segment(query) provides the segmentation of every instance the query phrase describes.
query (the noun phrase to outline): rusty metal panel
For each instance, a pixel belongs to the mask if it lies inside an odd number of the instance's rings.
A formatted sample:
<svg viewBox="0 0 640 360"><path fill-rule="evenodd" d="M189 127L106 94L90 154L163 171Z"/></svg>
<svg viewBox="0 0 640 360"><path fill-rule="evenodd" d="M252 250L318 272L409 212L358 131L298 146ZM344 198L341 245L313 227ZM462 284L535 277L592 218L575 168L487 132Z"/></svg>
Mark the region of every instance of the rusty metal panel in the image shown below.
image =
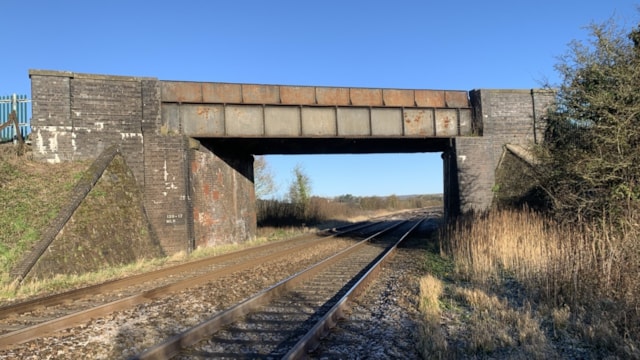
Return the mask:
<svg viewBox="0 0 640 360"><path fill-rule="evenodd" d="M415 90L415 97L416 105L420 107L445 107L446 103L445 102L444 91L434 90Z"/></svg>
<svg viewBox="0 0 640 360"><path fill-rule="evenodd" d="M371 110L371 130L373 136L400 136L403 134L402 115L402 109L393 109L375 108Z"/></svg>
<svg viewBox="0 0 640 360"><path fill-rule="evenodd" d="M279 136L292 137L299 136L301 131L301 111L299 107L289 106L267 106L265 109L265 136Z"/></svg>
<svg viewBox="0 0 640 360"><path fill-rule="evenodd" d="M176 133L180 132L180 109L178 104L161 104L161 115L162 123L167 131L176 132Z"/></svg>
<svg viewBox="0 0 640 360"><path fill-rule="evenodd" d="M436 109L435 113L436 121L436 132L437 136L441 137L446 136L458 136L458 123L457 110L453 109Z"/></svg>
<svg viewBox="0 0 640 360"><path fill-rule="evenodd" d="M434 136L433 111L432 109L404 109L404 136Z"/></svg>
<svg viewBox="0 0 640 360"><path fill-rule="evenodd" d="M218 83L202 83L203 102L208 103L242 103L242 88L240 84Z"/></svg>
<svg viewBox="0 0 640 360"><path fill-rule="evenodd" d="M202 103L202 84L195 82L171 82L163 81L161 84L161 101L166 102L176 102L180 103L184 102L197 103Z"/></svg>
<svg viewBox="0 0 640 360"><path fill-rule="evenodd" d="M354 88L350 88L350 94L351 104L358 106L383 106L382 95L382 89Z"/></svg>
<svg viewBox="0 0 640 360"><path fill-rule="evenodd" d="M370 114L368 108L346 108L342 107L337 109L338 129L338 136L356 136L369 135L371 134L370 123Z"/></svg>
<svg viewBox="0 0 640 360"><path fill-rule="evenodd" d="M316 87L316 97L318 105L333 105L337 106L346 105L350 105L349 92L348 88L322 87Z"/></svg>
<svg viewBox="0 0 640 360"><path fill-rule="evenodd" d="M180 108L180 114L183 132L186 135L195 137L212 136L223 136L225 131L224 126L224 109L223 105L206 105L183 104Z"/></svg>
<svg viewBox="0 0 640 360"><path fill-rule="evenodd" d="M413 90L383 89L383 100L385 106L391 106L414 107L415 105L415 95Z"/></svg>
<svg viewBox="0 0 640 360"><path fill-rule="evenodd" d="M445 102L447 107L454 108L466 108L470 107L467 91L445 91Z"/></svg>
<svg viewBox="0 0 640 360"><path fill-rule="evenodd" d="M315 87L291 86L280 86L280 96L282 104L303 105L312 105L316 104Z"/></svg>
<svg viewBox="0 0 640 360"><path fill-rule="evenodd" d="M228 136L260 136L264 135L263 108L262 106L239 105L229 105L225 107L225 114L224 114L226 134Z"/></svg>
<svg viewBox="0 0 640 360"><path fill-rule="evenodd" d="M244 103L253 104L276 104L280 103L279 86L273 85L264 85L242 84L242 94Z"/></svg>
<svg viewBox="0 0 640 360"><path fill-rule="evenodd" d="M459 123L460 135L464 136L468 136L472 135L473 128L472 127L472 123L473 121L471 109L459 109Z"/></svg>
<svg viewBox="0 0 640 360"><path fill-rule="evenodd" d="M336 125L336 110L333 108L309 107L304 107L302 110L302 136L335 136L337 132Z"/></svg>

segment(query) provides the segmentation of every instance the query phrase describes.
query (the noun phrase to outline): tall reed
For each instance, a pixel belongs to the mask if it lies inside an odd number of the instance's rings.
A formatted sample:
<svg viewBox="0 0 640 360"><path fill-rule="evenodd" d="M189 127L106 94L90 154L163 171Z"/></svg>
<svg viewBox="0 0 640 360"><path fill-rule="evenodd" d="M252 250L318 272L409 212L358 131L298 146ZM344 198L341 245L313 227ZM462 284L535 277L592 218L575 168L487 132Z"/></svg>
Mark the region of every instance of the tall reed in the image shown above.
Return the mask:
<svg viewBox="0 0 640 360"><path fill-rule="evenodd" d="M456 273L465 279L487 285L499 283L506 277L516 281L524 288L528 297L532 300L555 308L565 306L575 310L580 309L590 317L601 316L623 337L632 337L637 346L640 340L640 232L636 223L604 220L596 223L579 222L569 225L561 225L546 216L526 209L520 210L495 210L481 214L473 214L462 218L446 227L441 235L441 251L454 259Z"/></svg>

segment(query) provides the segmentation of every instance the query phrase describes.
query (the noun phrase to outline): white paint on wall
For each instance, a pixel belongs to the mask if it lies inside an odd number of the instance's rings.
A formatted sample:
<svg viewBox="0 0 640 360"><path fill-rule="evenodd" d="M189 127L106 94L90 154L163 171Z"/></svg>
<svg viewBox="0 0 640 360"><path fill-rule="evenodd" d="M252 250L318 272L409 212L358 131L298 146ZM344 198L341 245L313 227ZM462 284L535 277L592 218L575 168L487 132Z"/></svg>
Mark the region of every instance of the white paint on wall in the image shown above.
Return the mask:
<svg viewBox="0 0 640 360"><path fill-rule="evenodd" d="M141 133L120 133L121 137L121 140L123 140L135 138L139 138L141 141L142 142L143 137Z"/></svg>

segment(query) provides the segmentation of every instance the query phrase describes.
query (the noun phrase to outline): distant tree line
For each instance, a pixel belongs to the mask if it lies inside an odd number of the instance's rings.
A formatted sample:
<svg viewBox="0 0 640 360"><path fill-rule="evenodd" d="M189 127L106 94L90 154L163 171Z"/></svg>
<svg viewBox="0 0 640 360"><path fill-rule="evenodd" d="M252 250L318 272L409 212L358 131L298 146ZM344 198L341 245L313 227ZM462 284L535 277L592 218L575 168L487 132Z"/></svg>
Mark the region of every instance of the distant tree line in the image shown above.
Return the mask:
<svg viewBox="0 0 640 360"><path fill-rule="evenodd" d="M442 195L424 195L402 196L393 195L385 196L373 196L359 197L347 194L331 198L325 198L312 195L312 182L300 163L292 170L292 180L289 186L285 199L264 199L270 194L275 192L276 188L271 171L264 157L258 156L254 163L254 173L257 202L257 218L259 226L292 226L302 224L310 225L330 220L341 220L368 212L382 210L398 210L419 208L433 206L442 206L443 200Z"/></svg>

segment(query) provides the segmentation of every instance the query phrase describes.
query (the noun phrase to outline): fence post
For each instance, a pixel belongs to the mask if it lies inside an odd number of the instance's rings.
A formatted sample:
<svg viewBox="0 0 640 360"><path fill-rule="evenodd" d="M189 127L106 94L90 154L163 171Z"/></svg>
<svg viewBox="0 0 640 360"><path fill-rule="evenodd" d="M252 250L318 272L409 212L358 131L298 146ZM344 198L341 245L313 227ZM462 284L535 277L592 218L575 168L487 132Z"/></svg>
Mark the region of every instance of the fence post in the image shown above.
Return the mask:
<svg viewBox="0 0 640 360"><path fill-rule="evenodd" d="M30 121L28 117L28 110L27 105L30 101L26 95L18 95L14 93L7 96L0 96L0 141L3 141L13 139L15 143L21 136L23 141L30 132ZM17 126L13 126L11 118L11 113L15 113Z"/></svg>
<svg viewBox="0 0 640 360"><path fill-rule="evenodd" d="M24 140L22 136L16 110L12 110L12 111L9 116L9 122L13 122L15 126L17 139L21 148L24 144ZM17 101L16 103L13 104L17 104Z"/></svg>

